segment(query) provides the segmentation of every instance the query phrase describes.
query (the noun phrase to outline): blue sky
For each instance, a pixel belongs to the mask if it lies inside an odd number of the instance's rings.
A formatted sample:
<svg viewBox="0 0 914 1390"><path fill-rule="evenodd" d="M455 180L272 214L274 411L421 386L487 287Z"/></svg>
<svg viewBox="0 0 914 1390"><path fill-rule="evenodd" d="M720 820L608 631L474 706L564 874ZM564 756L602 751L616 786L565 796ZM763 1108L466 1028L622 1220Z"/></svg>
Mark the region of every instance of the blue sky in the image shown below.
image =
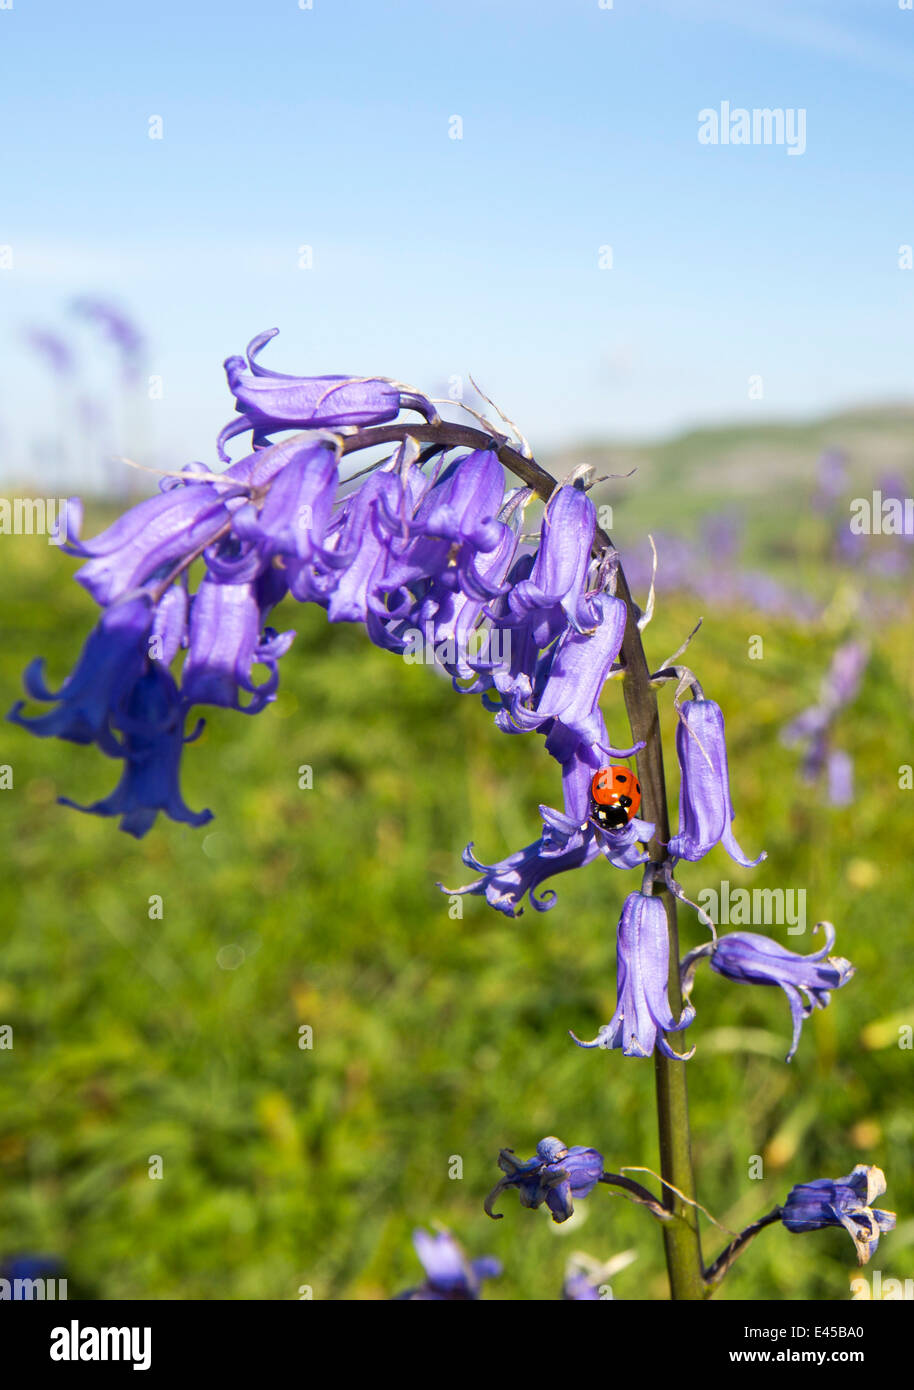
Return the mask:
<svg viewBox="0 0 914 1390"><path fill-rule="evenodd" d="M163 399L127 404L117 437L150 464L212 458L213 435L231 412L220 363L263 327L281 327L264 361L282 371L381 373L441 392L451 377L470 372L540 447L565 438L655 436L701 421L798 416L911 395L913 272L898 269L898 246L914 242L910 118L914 72L914 13L892 0L694 0L551 0L314 0L310 11L291 1L154 4L18 0L0 12L0 107L3 121L0 244L13 247L13 268L1 271L0 435L6 469L34 455L34 437L69 425L68 403L21 338L24 324L48 325L75 336L92 390L104 390L98 351L65 311L75 293L107 294L135 317L148 337L146 372L163 378ZM698 111L730 106L805 109L807 151L797 158L784 147L700 145ZM299 269L299 246L313 247L313 269ZM749 376L762 376L763 399L749 399ZM162 117L163 139L148 139L150 116ZM612 246L613 269L599 269L599 247ZM448 138L452 115L463 118L463 139Z"/></svg>

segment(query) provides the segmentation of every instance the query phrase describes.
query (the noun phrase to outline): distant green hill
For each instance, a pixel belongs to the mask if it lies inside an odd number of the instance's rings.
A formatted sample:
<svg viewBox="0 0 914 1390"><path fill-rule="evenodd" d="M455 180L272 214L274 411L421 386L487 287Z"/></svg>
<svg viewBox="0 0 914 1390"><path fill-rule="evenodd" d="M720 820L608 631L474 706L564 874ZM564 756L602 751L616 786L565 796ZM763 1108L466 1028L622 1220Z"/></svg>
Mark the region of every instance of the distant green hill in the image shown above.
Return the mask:
<svg viewBox="0 0 914 1390"><path fill-rule="evenodd" d="M877 486L883 475L894 474L909 478L914 488L914 404L860 408L816 420L753 425L744 423L698 428L652 444L587 440L551 456L551 464L560 475L582 462L592 463L599 473L625 474L636 468L634 476L605 484L594 489L594 499L624 506L625 516L640 530L646 525L682 530L712 505L769 510L790 513L809 499L816 485L818 459L826 449L839 449L846 455L853 492Z"/></svg>

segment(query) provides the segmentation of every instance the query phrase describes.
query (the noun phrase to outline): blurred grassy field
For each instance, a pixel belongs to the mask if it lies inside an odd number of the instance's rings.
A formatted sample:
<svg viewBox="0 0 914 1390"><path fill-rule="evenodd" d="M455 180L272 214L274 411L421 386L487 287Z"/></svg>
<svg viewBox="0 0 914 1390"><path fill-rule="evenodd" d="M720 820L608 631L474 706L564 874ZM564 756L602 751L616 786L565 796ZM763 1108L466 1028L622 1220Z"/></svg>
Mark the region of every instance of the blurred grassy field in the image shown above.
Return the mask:
<svg viewBox="0 0 914 1390"><path fill-rule="evenodd" d="M420 1277L409 1236L415 1225L446 1224L473 1254L496 1253L506 1266L487 1298L556 1298L568 1254L582 1249L602 1258L632 1247L639 1258L612 1281L616 1298L665 1297L661 1243L653 1222L623 1199L597 1192L563 1228L504 1195L498 1224L481 1212L503 1144L527 1156L545 1133L601 1148L609 1165L657 1164L651 1064L573 1047L567 1029L589 1038L615 1007L614 927L623 897L640 879L600 864L556 880L557 906L510 922L473 897L455 921L435 883L467 881L459 853L468 840L488 863L536 837L538 803L560 804L559 780L537 737L501 737L475 698L458 699L436 674L372 649L356 630L328 627L321 612L288 608L275 625L298 628L275 706L256 718L216 711L185 759L184 793L191 807L210 806L217 818L201 831L161 821L139 844L108 823L54 805L59 793L89 802L112 788L118 769L100 755L3 727L0 762L13 766L14 788L0 793L4 856L0 895L0 1022L14 1026L14 1049L0 1052L0 1257L24 1250L53 1252L67 1260L72 1292L100 1298L295 1298L306 1283L318 1298L386 1298ZM914 761L910 579L895 585L896 614L868 630L875 647L860 696L838 723L838 742L855 755L859 803L836 811L797 781L797 756L779 743L780 726L814 699L835 645L859 617L857 580L816 560L822 536L794 500L788 521L776 501L750 520L757 557L820 593L826 614L812 626L732 607L708 613L688 658L727 717L738 840L770 857L757 871L742 871L719 850L681 874L688 893L716 885L807 888L807 920L831 919L858 975L805 1025L798 1057L784 1065L791 1027L784 995L699 975L689 1074L700 1199L725 1226L738 1228L782 1199L793 1182L844 1174L862 1160L884 1166L899 1224L872 1262L888 1278L914 1275L913 1052L898 1047L899 1026L914 1023L911 854L914 793L898 790L898 765ZM4 537L5 593L0 651L0 695L6 708L18 697L21 668L41 652L54 687L72 665L92 618L92 601L68 578L75 566L37 537ZM731 1273L718 1298L847 1298L855 1267L851 1242L841 1230L797 1238L778 1228L765 1232ZM657 662L677 646L702 611L693 598L665 594L646 637ZM633 539L649 501L632 482L617 515L623 536ZM611 683L604 702L611 733L624 740L621 691ZM705 938L687 912L681 921L684 948ZM784 944L806 951L819 942L769 928ZM764 660L748 660L750 635L764 636ZM728 1238L704 1224L708 1257ZM313 788L298 789L299 765L313 767ZM749 1179L751 1156L764 1156L764 1179ZM163 1180L148 1178L150 1155L162 1156ZM163 920L149 919L150 896L162 895ZM313 1028L313 1049L298 1048L300 1026ZM785 525L803 546L783 554ZM463 1158L462 1180L448 1177L453 1155ZM674 726L669 696L663 708L671 747Z"/></svg>

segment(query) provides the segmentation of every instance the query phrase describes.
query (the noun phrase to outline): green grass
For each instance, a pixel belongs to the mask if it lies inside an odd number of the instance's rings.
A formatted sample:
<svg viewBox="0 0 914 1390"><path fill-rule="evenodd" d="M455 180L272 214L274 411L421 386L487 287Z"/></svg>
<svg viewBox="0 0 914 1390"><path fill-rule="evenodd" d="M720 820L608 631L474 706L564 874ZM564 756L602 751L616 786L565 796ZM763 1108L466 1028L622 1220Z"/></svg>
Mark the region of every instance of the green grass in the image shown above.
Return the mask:
<svg viewBox="0 0 914 1390"><path fill-rule="evenodd" d="M60 793L87 802L111 789L118 769L96 752L38 739L4 724L0 762L13 766L14 788L0 792L4 856L0 900L0 1022L14 1026L14 1049L0 1052L0 1252L50 1250L66 1258L74 1291L101 1298L295 1298L304 1283L320 1298L385 1298L419 1277L409 1233L417 1224L446 1223L473 1254L496 1253L506 1265L488 1298L555 1298L568 1254L581 1248L600 1258L634 1247L639 1259L612 1280L616 1298L665 1296L660 1236L648 1215L599 1190L565 1228L503 1196L498 1224L481 1212L501 1145L528 1155L544 1133L602 1148L609 1165L657 1165L651 1064L574 1048L567 1030L589 1037L614 1009L614 930L620 904L639 879L600 864L556 880L557 906L510 921L469 897L458 920L435 884L467 881L459 852L469 839L487 863L536 837L538 802L559 803L558 777L537 736L504 738L474 698L458 698L436 674L372 649L356 630L327 627L321 612L289 609L276 625L298 627L275 706L256 718L215 711L201 740L187 749L184 791L190 806L210 805L217 819L201 831L160 821L142 843L54 803ZM862 1160L884 1166L899 1224L873 1261L885 1276L910 1277L914 1255L912 1052L898 1047L899 1026L914 1023L911 933L913 793L898 790L898 765L913 761L911 610L871 633L876 646L860 698L840 719L839 740L855 754L860 800L851 810L832 810L796 780L796 755L780 746L779 727L812 700L842 629L840 612L813 630L738 609L708 614L688 658L727 716L737 835L746 850L770 854L758 871L742 871L719 850L681 875L690 896L707 885L807 888L808 921L830 918L859 973L806 1027L796 1060L783 1064L791 1029L784 995L699 975L689 1077L700 1200L732 1229L770 1208L795 1181L844 1174ZM39 539L3 538L8 601L0 648L0 695L12 704L27 660L44 653L52 686L70 669L92 617L91 600L68 578L73 566ZM851 1240L841 1231L794 1237L778 1227L764 1233L736 1267L718 1298L846 1298L855 1269ZM646 637L657 661L677 646L699 616L693 600L663 598ZM611 683L604 702L611 733L625 739L620 689ZM698 922L683 914L683 947L704 939ZM748 660L748 637L764 635L765 660ZM704 1224L708 1256L728 1238ZM769 928L797 950L819 943ZM764 1179L748 1178L752 1155L764 1157ZM300 765L313 767L313 788L298 789ZM313 1049L298 1048L300 1026L313 1028ZM149 917L151 896L163 897L163 920ZM151 1155L162 1157L163 1179L148 1177ZM825 589L840 581L806 562ZM670 747L674 726L668 695L663 714ZM448 1177L453 1155L462 1157L463 1179Z"/></svg>

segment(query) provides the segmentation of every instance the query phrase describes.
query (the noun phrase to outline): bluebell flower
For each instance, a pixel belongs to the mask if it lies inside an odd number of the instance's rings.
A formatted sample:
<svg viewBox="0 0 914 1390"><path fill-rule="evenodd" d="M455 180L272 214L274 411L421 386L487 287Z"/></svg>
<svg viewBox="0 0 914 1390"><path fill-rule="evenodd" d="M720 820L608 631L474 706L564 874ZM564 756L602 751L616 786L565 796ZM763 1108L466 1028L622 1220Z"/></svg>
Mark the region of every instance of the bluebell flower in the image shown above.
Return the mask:
<svg viewBox="0 0 914 1390"><path fill-rule="evenodd" d="M649 857L644 848L654 836L654 823L634 817L621 829L606 829L597 824L591 817L591 785L594 773L606 763L605 745L608 741L608 734L595 746L577 745L573 754L562 766L564 812L543 804L538 808L543 819L544 852L553 854L576 847L581 840L593 843L610 864L620 869L631 869L647 862Z"/></svg>
<svg viewBox="0 0 914 1390"><path fill-rule="evenodd" d="M410 534L418 527L433 527L434 535L420 531L391 545L383 586L390 621L384 625L389 638L396 637L409 651L433 650L436 663L449 673L457 693L485 692L493 683L492 671L510 663L511 635L499 630L491 617L487 602L510 586L508 576L517 548L517 490L503 500L503 470L493 453L479 452L461 459L454 472L447 470L431 492L447 489L448 500L431 503L426 493L407 528Z"/></svg>
<svg viewBox="0 0 914 1390"><path fill-rule="evenodd" d="M453 892L484 894L490 905L511 916L519 915L525 894L539 911L553 907L557 895L551 890L538 899L533 891L540 882L560 872L583 866L601 854L617 868L634 868L649 858L642 847L653 837L654 825L635 818L619 831L606 831L591 820L590 786L594 773L612 757L628 756L643 747L613 748L599 703L602 688L618 656L628 615L623 601L602 593L591 597L589 612L594 630L583 634L570 625L549 652L539 657L532 629L527 628L524 653L535 669L526 671L513 654L508 683L500 687L509 693L502 706L488 705L496 710L496 724L503 732L518 733L536 730L546 735L545 750L561 764L565 805L564 813L542 805L543 830L539 840L494 865L481 865L466 848L464 862L481 871L483 877ZM501 685L499 669L492 663L495 688ZM508 635L524 630L507 627Z"/></svg>
<svg viewBox="0 0 914 1390"><path fill-rule="evenodd" d="M507 651L507 660L493 661L482 658L470 663L482 678L474 690L494 689L502 698L502 705L483 701L496 714L499 727L508 733L541 726L549 732L548 716L532 714L525 724L511 720L511 712L519 707L534 712L547 683L556 641L570 628L579 633L594 633L603 615L593 604L594 595L587 589L596 513L589 498L578 488L567 486L557 489L545 510L537 552L519 556L507 577L505 594L492 600L486 610L492 621L496 649ZM568 752L573 735L563 750L554 752L561 762ZM598 653L591 653L592 666Z"/></svg>
<svg viewBox="0 0 914 1390"><path fill-rule="evenodd" d="M282 601L288 593L288 583L284 570L273 564L262 571L255 581L255 590L262 621L265 621L274 607Z"/></svg>
<svg viewBox="0 0 914 1390"><path fill-rule="evenodd" d="M423 496L410 529L421 536L443 538L457 544L468 542L477 550L491 551L501 538L503 523L497 518L504 499L504 471L494 450L476 450L461 456L445 468L441 475Z"/></svg>
<svg viewBox="0 0 914 1390"><path fill-rule="evenodd" d="M264 553L257 541L242 540L235 534L229 532L217 538L213 544L206 547L203 552L207 578L226 584L245 584L254 582L271 567L271 557Z"/></svg>
<svg viewBox="0 0 914 1390"><path fill-rule="evenodd" d="M477 664L481 656L502 664L507 654L503 641L504 634L496 632L491 625L483 621L487 601L477 581L489 586L502 586L516 548L516 538L507 526L499 543L491 552L475 557L473 582L456 587L443 576L429 584L412 617L401 621L397 629L403 633L416 633L435 649L438 662L451 676L457 693L475 693L479 690ZM461 686L460 681L470 681L470 686Z"/></svg>
<svg viewBox="0 0 914 1390"><path fill-rule="evenodd" d="M366 478L357 489L344 499L327 538L327 549L333 549L347 561L314 586L314 597L321 602L324 594L330 622L367 622L372 615L383 616L383 606L379 600L382 589L392 537L391 516L396 517L403 495L403 487L399 476L380 469Z"/></svg>
<svg viewBox="0 0 914 1390"><path fill-rule="evenodd" d="M156 604L148 646L149 656L169 666L177 654L188 644L188 618L190 606L189 594L185 582L179 582L170 586Z"/></svg>
<svg viewBox="0 0 914 1390"><path fill-rule="evenodd" d="M588 847L588 853L583 862L588 863L599 853L615 868L632 869L648 863L649 856L645 848L654 835L654 824L635 817L620 829L605 829L592 822L578 826L568 816L542 804L539 808L544 827L540 853L547 859L575 849L582 845Z"/></svg>
<svg viewBox="0 0 914 1390"><path fill-rule="evenodd" d="M682 962L684 991L689 994L695 966L700 959L707 956L712 970L735 982L780 987L788 997L793 1025L792 1041L786 1060L790 1061L795 1054L799 1043L803 1021L817 1008L826 1008L832 990L843 987L854 974L854 966L845 958L829 955L835 943L835 929L830 922L816 924L824 929L825 943L819 951L806 955L790 951L769 937L749 932L728 933L690 953Z"/></svg>
<svg viewBox="0 0 914 1390"><path fill-rule="evenodd" d="M490 1255L470 1261L456 1239L446 1230L440 1229L433 1236L420 1228L413 1233L413 1243L426 1274L424 1283L397 1296L397 1300L414 1301L474 1301L480 1298L482 1281L499 1276L502 1271L501 1263Z"/></svg>
<svg viewBox="0 0 914 1390"><path fill-rule="evenodd" d="M484 707L500 718L504 732L520 732L504 715L512 702L530 699L533 695L535 678L542 669L539 660L541 648L534 619L516 624L507 622L504 617L504 599L488 604L485 611L491 622L492 643L489 652L480 652L469 664L478 677L468 693L482 693ZM507 575L506 583L509 589L519 581L518 577L528 573L532 557L528 553L518 558ZM561 618L557 630L562 631L566 622L560 609L556 609ZM501 699L496 701L489 692L494 690Z"/></svg>
<svg viewBox="0 0 914 1390"><path fill-rule="evenodd" d="M299 377L278 373L263 367L256 358L261 350L279 331L272 329L257 335L247 346L247 359L232 355L224 363L229 388L235 399L240 418L227 424L220 433L218 443L219 456L226 460L225 445L233 436L251 430L254 444L261 444L274 432L291 429L308 429L377 425L394 420L402 409L415 409L431 420L438 418L434 408L426 398L391 380L377 377L365 378L343 375Z"/></svg>
<svg viewBox="0 0 914 1390"><path fill-rule="evenodd" d="M408 408L438 419L429 400L388 378L286 376L261 367L258 356L272 332L250 343L247 359L229 358L226 366L239 417L219 439L250 431L252 451L216 475L197 462L162 480L159 494L136 505L98 536L81 540L81 508L67 506L67 550L84 561L76 577L106 612L73 674L57 694L48 690L35 663L25 675L28 694L58 702L52 713L29 718L18 704L11 717L33 731L91 743L126 762L120 787L90 809L124 816L124 827L141 835L160 809L197 824L209 817L189 811L178 792L178 767L187 708L207 702L255 714L272 700L278 680L277 662L293 637L264 626L267 614L285 595L324 606L330 621L360 621L376 645L405 654L417 630L459 691L479 693L511 733L537 729L563 770L565 812L544 808L540 841L495 866L468 860L484 877L459 891L481 893L512 916L527 893L541 911L556 895L535 895L541 881L601 855L620 868L643 863L642 837L653 828L639 821L611 834L595 827L576 790L571 811L567 791L581 766L630 752L612 747L599 704L601 687L615 665L628 615L621 601L603 592L604 570L591 566L596 510L581 487L558 486L546 506L537 551L517 557L518 535L530 489L505 490L498 440L479 450L424 449L408 436L390 459L356 488L340 487L338 463L353 429L391 420ZM201 559L206 576L192 595L189 571ZM168 668L186 650L179 690ZM86 310L120 332L105 306ZM264 665L266 676L255 684L253 669ZM270 434L299 431L274 443Z"/></svg>
<svg viewBox="0 0 914 1390"><path fill-rule="evenodd" d="M188 651L182 674L182 697L186 705L211 704L254 714L274 699L278 681L277 661L288 649L295 635L292 631L279 635L269 628L262 633L262 616L255 587L251 584L222 584L206 578L192 599ZM267 679L255 684L251 670L256 663L269 669ZM241 701L242 690L253 697L244 705Z"/></svg>
<svg viewBox="0 0 914 1390"><path fill-rule="evenodd" d="M644 847L654 837L654 824L635 817L619 830L605 830L591 819L590 786L594 774L612 754L624 756L636 750L613 750L598 707L593 728L599 737L595 746L576 741L571 737L560 745L563 752L570 743L573 751L562 765L564 812L543 804L539 808L543 823L540 839L491 866L480 862L472 853L472 843L465 849L462 861L483 875L465 886L442 891L484 895L489 905L511 917L521 916L523 899L528 893L531 904L541 912L555 905L556 893L551 889L537 897L534 891L541 882L565 871L585 866L601 855L614 867L628 870L646 863L649 857ZM546 750L554 754L547 736Z"/></svg>
<svg viewBox="0 0 914 1390"><path fill-rule="evenodd" d="M728 765L722 712L715 701L691 698L682 705L676 735L676 746L681 775L678 834L669 841L669 854L674 863L679 859L698 861L720 842L735 861L746 867L754 866L767 856L763 853L753 860L748 858L735 840L731 825L734 815L730 791Z"/></svg>
<svg viewBox="0 0 914 1390"><path fill-rule="evenodd" d="M405 537L392 542L385 585L389 592L447 575L453 585L474 597L495 598L505 587L488 583L477 562L479 553L489 554L505 543L514 545L514 531L498 517L504 501L504 472L494 450L473 451L450 463L421 496L412 519L407 522ZM405 608L401 607L395 615L406 618L413 616L414 596L410 594Z"/></svg>
<svg viewBox="0 0 914 1390"><path fill-rule="evenodd" d="M543 517L539 547L528 577L515 585L509 594L508 607L514 620L524 620L533 611L548 619L557 607L562 609L568 621L578 632L592 631L597 624L598 618L587 596L586 587L596 526L596 513L593 503L583 490L572 485L558 487L547 504Z"/></svg>
<svg viewBox="0 0 914 1390"><path fill-rule="evenodd" d="M677 1021L673 1016L668 997L669 977L669 930L665 907L661 897L634 892L626 898L619 921L617 936L617 1007L610 1022L602 1027L593 1041L583 1042L572 1034L578 1045L587 1048L621 1049L624 1056L650 1057L657 1046L667 1057L683 1060L693 1056L694 1046L688 1054L676 1054L663 1035L688 1028L696 1013L688 1003Z"/></svg>
<svg viewBox="0 0 914 1390"><path fill-rule="evenodd" d="M192 812L184 803L178 781L181 754L186 737L184 730L184 706L174 680L167 668L155 661L137 682L123 710L114 721L124 735L121 755L124 760L124 770L118 786L109 796L89 806L83 806L67 798L60 798L60 803L92 814L121 817L120 828L138 838L146 834L160 810L174 820L200 826L212 819L211 811Z"/></svg>
<svg viewBox="0 0 914 1390"><path fill-rule="evenodd" d="M101 606L107 606L123 595L153 580L166 577L171 568L228 529L232 517L225 503L232 490L222 491L214 484L190 481L167 487L157 495L134 506L97 537L83 541L71 537L67 551L87 560L74 576Z"/></svg>
<svg viewBox="0 0 914 1390"><path fill-rule="evenodd" d="M835 1180L819 1179L793 1187L781 1211L782 1224L791 1232L804 1233L832 1226L842 1226L852 1236L860 1264L865 1264L876 1250L880 1234L892 1230L896 1222L895 1214L872 1208L872 1203L887 1190L884 1172L876 1166L860 1164L856 1166L849 1176Z"/></svg>
<svg viewBox="0 0 914 1390"><path fill-rule="evenodd" d="M538 897L535 891L542 882L569 870L584 867L602 855L615 868L631 869L646 863L649 857L644 847L654 835L654 824L635 817L621 830L604 830L589 819L589 789L592 776L603 760L598 753L579 745L569 763L563 768L566 805L565 813L545 805L538 807L543 821L540 839L491 866L480 862L472 853L472 841L463 852L463 862L480 873L481 877L459 888L442 888L445 893L482 895L490 906L510 917L522 916L525 896L537 911L547 911L555 905L557 895L551 888ZM582 783L587 783L584 796L577 795Z"/></svg>
<svg viewBox="0 0 914 1390"><path fill-rule="evenodd" d="M510 731L512 726L524 731L540 730L549 736L548 750L560 762L566 761L578 744L595 744L607 735L599 703L600 694L618 658L627 620L627 610L622 600L609 595L598 595L591 602L592 632L580 633L570 626L541 660L542 676L534 681L535 697L528 702L514 699L496 720L500 728ZM627 756L621 751L605 747L606 756Z"/></svg>
<svg viewBox="0 0 914 1390"><path fill-rule="evenodd" d="M320 440L297 448L273 478L260 501L246 501L232 513L232 533L242 541L254 545L264 562L281 555L293 595L305 599L311 596L309 585L310 567L318 558L326 558L325 534L331 519L338 481L338 452L331 442Z"/></svg>
<svg viewBox="0 0 914 1390"><path fill-rule="evenodd" d="M484 896L490 906L513 918L522 916L525 896L537 911L547 911L555 905L558 896L552 888L537 896L535 891L541 883L564 872L586 866L602 855L614 868L631 869L647 863L649 857L643 845L649 842L654 832L653 824L635 818L619 831L607 831L592 825L574 827L565 815L547 806L540 806L544 831L537 841L491 865L480 862L472 853L472 841L462 854L463 862L482 876L468 884L453 889L439 885L445 893Z"/></svg>
<svg viewBox="0 0 914 1390"><path fill-rule="evenodd" d="M519 917L523 911L522 903L526 895L536 911L546 911L554 905L557 896L552 889L537 897L535 890L542 882L563 872L584 866L598 856L599 850L595 837L586 840L582 837L570 848L557 851L546 835L536 842L492 865L484 865L472 855L472 841L463 852L463 862L480 873L481 877L471 883L455 888L441 888L445 893L483 895L490 906L510 917Z"/></svg>
<svg viewBox="0 0 914 1390"><path fill-rule="evenodd" d="M521 1206L538 1209L545 1202L556 1224L564 1222L573 1214L573 1198L584 1199L599 1181L604 1171L604 1158L597 1150L581 1146L567 1147L556 1137L547 1137L538 1143L535 1157L526 1161L519 1160L511 1149L500 1150L498 1164L504 1175L486 1199L485 1209L490 1216L501 1219L492 1209L497 1194L508 1188L517 1188Z"/></svg>
<svg viewBox="0 0 914 1390"><path fill-rule="evenodd" d="M18 701L8 715L11 721L41 737L57 737L80 744L97 743L105 753L118 755L119 742L110 732L110 718L119 712L130 695L145 667L154 613L153 601L148 593L140 592L128 596L107 609L87 640L76 666L56 693L45 685L42 659L35 659L26 670L23 680L27 694L35 700L56 702L56 708L40 716L23 716L24 702Z"/></svg>

